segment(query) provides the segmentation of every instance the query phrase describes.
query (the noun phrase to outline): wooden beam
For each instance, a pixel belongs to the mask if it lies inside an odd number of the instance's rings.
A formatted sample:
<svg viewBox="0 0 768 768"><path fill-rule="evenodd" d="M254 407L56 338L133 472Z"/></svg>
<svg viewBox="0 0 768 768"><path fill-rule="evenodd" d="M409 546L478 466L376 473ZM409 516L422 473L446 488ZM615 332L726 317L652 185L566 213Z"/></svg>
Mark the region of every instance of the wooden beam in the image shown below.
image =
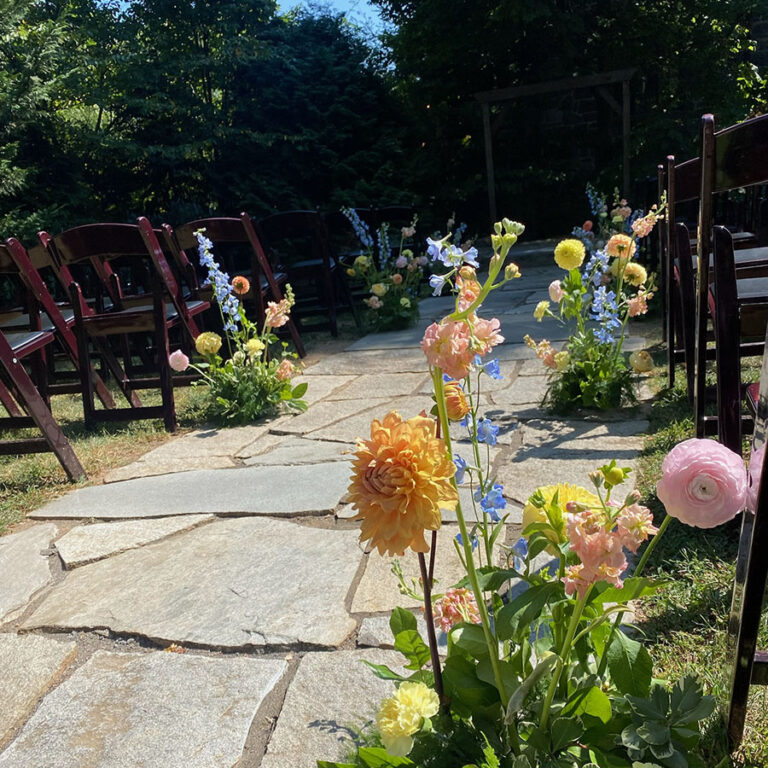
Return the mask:
<svg viewBox="0 0 768 768"><path fill-rule="evenodd" d="M598 87L618 82L628 81L636 71L635 67L591 75L567 78L539 83L480 92L475 94L476 100L482 103L500 102L520 97L580 88Z"/></svg>
<svg viewBox="0 0 768 768"><path fill-rule="evenodd" d="M490 118L490 104L486 102L481 104L483 121L484 139L489 208L489 213L491 228L497 219L495 184L493 157L493 143Z"/></svg>
<svg viewBox="0 0 768 768"><path fill-rule="evenodd" d="M623 160L622 166L623 176L623 180L622 195L630 195L630 169L629 165L630 153L630 88L629 79L622 81L622 126Z"/></svg>
<svg viewBox="0 0 768 768"><path fill-rule="evenodd" d="M614 112L618 115L622 114L622 108L610 92L605 86L598 86L596 90Z"/></svg>

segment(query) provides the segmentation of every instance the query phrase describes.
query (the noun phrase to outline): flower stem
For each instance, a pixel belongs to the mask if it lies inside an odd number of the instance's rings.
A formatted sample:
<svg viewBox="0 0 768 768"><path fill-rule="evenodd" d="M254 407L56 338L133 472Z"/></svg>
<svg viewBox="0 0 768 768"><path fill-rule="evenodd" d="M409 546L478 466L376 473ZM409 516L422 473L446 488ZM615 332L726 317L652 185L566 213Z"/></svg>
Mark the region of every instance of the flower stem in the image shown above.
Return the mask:
<svg viewBox="0 0 768 768"><path fill-rule="evenodd" d="M472 547L462 509L460 501L457 501L456 512L462 539L462 543L469 580L477 604L484 636L488 649L495 682L504 709L508 701L506 689L501 673L498 655L498 644L490 626L489 616L484 596L480 586L472 552ZM436 367L433 370L433 384L440 422L442 426L447 454L452 461L452 449L444 393L442 374L442 368ZM455 477L451 477L451 482L458 496L458 488Z"/></svg>
<svg viewBox="0 0 768 768"><path fill-rule="evenodd" d="M542 730L546 727L552 702L559 683L562 672L567 662L571 647L590 589L585 592L584 596L579 599L575 606L562 647L558 653L560 660L554 673L545 697L540 726Z"/></svg>
<svg viewBox="0 0 768 768"><path fill-rule="evenodd" d="M419 552L418 556L422 581L424 599L425 617L431 660L435 682L435 690L440 701L441 707L445 709L447 705L444 695L441 669L432 610L432 585L424 553ZM433 538L433 551L436 542Z"/></svg>

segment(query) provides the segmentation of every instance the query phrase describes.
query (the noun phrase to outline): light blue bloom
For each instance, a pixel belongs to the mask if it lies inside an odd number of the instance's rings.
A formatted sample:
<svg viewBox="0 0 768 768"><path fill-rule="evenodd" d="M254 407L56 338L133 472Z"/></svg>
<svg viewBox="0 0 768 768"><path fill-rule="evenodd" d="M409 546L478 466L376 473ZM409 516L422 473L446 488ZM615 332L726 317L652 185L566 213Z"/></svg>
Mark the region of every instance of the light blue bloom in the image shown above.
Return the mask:
<svg viewBox="0 0 768 768"><path fill-rule="evenodd" d="M460 457L456 455L453 460L456 466L455 479L457 484L462 484L464 480L464 476L466 471L467 466L467 462Z"/></svg>
<svg viewBox="0 0 768 768"><path fill-rule="evenodd" d="M501 518L497 511L505 508L507 503L503 495L503 486L499 483L494 483L490 491L483 495L479 488L474 494L474 500L480 501L481 507L485 513L489 515L494 522L498 522Z"/></svg>
<svg viewBox="0 0 768 768"><path fill-rule="evenodd" d="M340 210L343 214L350 222L357 236L364 248L370 251L373 247L373 240L368 225L362 221L357 213L354 209L342 207Z"/></svg>
<svg viewBox="0 0 768 768"><path fill-rule="evenodd" d="M439 259L440 259L442 250L444 245L443 240L434 240L428 236L426 240L427 244L427 253L433 261Z"/></svg>
<svg viewBox="0 0 768 768"><path fill-rule="evenodd" d="M429 279L429 283L433 290L433 296L439 296L441 293L446 281L445 277L440 275L432 275Z"/></svg>
<svg viewBox="0 0 768 768"><path fill-rule="evenodd" d="M224 331L238 331L240 303L234 294L229 275L222 271L218 263L214 260L212 252L213 244L209 239L204 236L202 229L194 233L198 241L198 251L200 264L208 270L208 276L204 283L213 287L214 295L224 317Z"/></svg>
<svg viewBox="0 0 768 768"><path fill-rule="evenodd" d="M472 550L476 549L478 545L478 540L477 536L471 536L471 546ZM458 533L455 537L460 546L463 546L463 538L461 533Z"/></svg>
<svg viewBox="0 0 768 768"><path fill-rule="evenodd" d="M499 427L494 425L490 419L484 418L477 423L477 440L488 444L489 445L495 445L497 442L497 438L499 431Z"/></svg>
<svg viewBox="0 0 768 768"><path fill-rule="evenodd" d="M492 378L498 380L504 379L500 371L499 362L497 358L491 360L485 363L482 362L482 358L478 355L474 359L474 364L479 367L488 375Z"/></svg>

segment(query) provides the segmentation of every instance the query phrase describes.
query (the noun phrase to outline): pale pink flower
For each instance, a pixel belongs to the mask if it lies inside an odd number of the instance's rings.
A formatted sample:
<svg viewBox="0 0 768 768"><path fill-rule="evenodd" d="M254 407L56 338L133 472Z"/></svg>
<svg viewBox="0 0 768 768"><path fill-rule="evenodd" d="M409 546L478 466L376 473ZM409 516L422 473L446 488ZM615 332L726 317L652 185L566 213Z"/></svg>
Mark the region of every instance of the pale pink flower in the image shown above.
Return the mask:
<svg viewBox="0 0 768 768"><path fill-rule="evenodd" d="M443 597L435 603L433 620L435 627L447 633L456 625L462 622L480 624L481 621L476 601L472 592L464 587L455 589L448 589Z"/></svg>
<svg viewBox="0 0 768 768"><path fill-rule="evenodd" d="M291 305L287 299L282 299L279 303L272 302L268 302L266 312L266 325L273 328L281 327L287 323L289 319L290 309Z"/></svg>
<svg viewBox="0 0 768 768"><path fill-rule="evenodd" d="M494 346L503 343L504 337L500 335L500 321L495 318L488 320L473 316L469 318L472 325L472 330L477 343L475 351L482 356L488 354Z"/></svg>
<svg viewBox="0 0 768 768"><path fill-rule="evenodd" d="M364 304L365 302L371 309L375 310L379 309L383 306L383 302L376 296L374 295L364 300Z"/></svg>
<svg viewBox="0 0 768 768"><path fill-rule="evenodd" d="M189 366L190 362L189 358L181 350L177 350L169 355L169 365L174 371L181 372L186 371Z"/></svg>
<svg viewBox="0 0 768 768"><path fill-rule="evenodd" d="M429 364L440 368L450 377L457 380L463 379L468 375L475 353L471 346L472 340L469 327L466 322L444 321L439 324L434 322L426 330L420 346L424 352Z"/></svg>
<svg viewBox="0 0 768 768"><path fill-rule="evenodd" d="M394 285L400 285L403 281L403 277L400 273L396 273L392 275L392 281Z"/></svg>
<svg viewBox="0 0 768 768"><path fill-rule="evenodd" d="M652 294L639 293L634 297L633 297L628 300L628 313L629 317L636 317L644 314L648 312L647 300Z"/></svg>
<svg viewBox="0 0 768 768"><path fill-rule="evenodd" d="M747 496L747 478L744 463L740 456L714 440L692 438L676 445L662 462L662 476L657 485L657 496L664 505L668 514L691 526L703 528L711 528L728 521L744 508Z"/></svg>
<svg viewBox="0 0 768 768"><path fill-rule="evenodd" d="M294 366L290 360L284 359L276 369L276 378L280 381L284 381L291 378L295 371Z"/></svg>
<svg viewBox="0 0 768 768"><path fill-rule="evenodd" d="M624 509L617 518L618 532L622 545L632 552L636 552L642 543L650 536L655 534L659 531L653 524L653 516L648 508L638 504L632 504Z"/></svg>
<svg viewBox="0 0 768 768"><path fill-rule="evenodd" d="M653 229L656 223L657 218L656 214L652 212L642 218L635 220L632 224L632 230L637 237L640 238L647 236Z"/></svg>
<svg viewBox="0 0 768 768"><path fill-rule="evenodd" d="M408 266L408 261L407 257L401 254L398 257L395 262L395 268L402 269Z"/></svg>
<svg viewBox="0 0 768 768"><path fill-rule="evenodd" d="M401 231L403 239L406 239L414 237L416 230L414 226L410 226L406 227L402 227Z"/></svg>
<svg viewBox="0 0 768 768"><path fill-rule="evenodd" d="M615 234L607 242L605 248L605 253L612 258L632 258L636 250L636 245L634 240L630 237L624 234Z"/></svg>
<svg viewBox="0 0 768 768"><path fill-rule="evenodd" d="M557 303L561 300L564 294L561 282L560 280L555 280L550 283L548 289L549 297L552 302Z"/></svg>

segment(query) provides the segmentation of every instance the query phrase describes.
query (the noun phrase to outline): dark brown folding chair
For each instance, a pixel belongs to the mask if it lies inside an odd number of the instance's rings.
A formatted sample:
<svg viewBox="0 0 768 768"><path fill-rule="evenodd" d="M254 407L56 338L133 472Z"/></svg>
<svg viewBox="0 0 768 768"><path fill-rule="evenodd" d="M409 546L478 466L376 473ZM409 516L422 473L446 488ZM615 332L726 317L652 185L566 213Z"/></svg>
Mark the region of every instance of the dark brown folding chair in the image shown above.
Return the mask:
<svg viewBox="0 0 768 768"><path fill-rule="evenodd" d="M752 119L715 133L713 115L703 115L702 122L701 186L698 231L695 341L694 364L694 411L697 436L713 433L715 420L705 417L707 344L707 322L711 305L719 302L719 293L710 291L710 264L713 251L714 195L730 190L765 183L768 179L768 116ZM755 286L758 293L763 289L754 279L768 274L764 260L768 255L768 251L757 249L748 260L742 259L738 270L737 305L744 303L755 304ZM750 349L741 344L740 355L762 353L762 339ZM726 243L721 237L722 254ZM749 251L740 251L742 256Z"/></svg>
<svg viewBox="0 0 768 768"><path fill-rule="evenodd" d="M29 314L23 314L0 324L3 329L7 331L35 328L54 332L57 342L74 367L74 373L79 374L80 363L77 348L77 340L72 330L74 323L74 312L71 306L56 303L38 271L50 265L49 256L43 248L36 251L34 264L30 255L17 239L9 238L0 247L0 274L15 275L47 318L42 324L38 318L31 319ZM114 409L115 403L113 397L96 371L92 369L91 375L95 392L105 407ZM48 381L48 393L53 394L80 392L79 378L76 382L66 381L56 382ZM48 374L56 376L52 365Z"/></svg>
<svg viewBox="0 0 768 768"><path fill-rule="evenodd" d="M99 421L114 421L162 417L169 432L175 430L176 420L170 369L168 362L169 343L168 330L179 326L190 345L199 333L194 318L209 307L208 302L198 300L187 302L165 258L154 231L146 218L141 217L136 225L118 224L95 224L78 227L51 238L42 233L41 240L49 249L58 266L61 279L71 278L73 266L90 264L94 268L111 303L105 302L103 295L94 296L94 307L86 299L81 285L73 278L69 286L78 338L79 357L90 361L90 344L94 341L100 354L104 354L104 340L116 336L122 345L123 367L110 365L122 390L135 406L134 390L160 387L163 405L97 411L94 404L91 378L81 373L85 422L89 426ZM151 293L129 295L124 292L118 272L112 267L112 262L119 259L152 264L144 270L144 277L151 287ZM141 377L131 361L133 352L126 339L137 336L154 340L153 372L149 375ZM148 354L141 343L138 348L146 361Z"/></svg>
<svg viewBox="0 0 768 768"><path fill-rule="evenodd" d="M756 405L756 417L750 457L747 507L743 513L732 600L728 626L728 660L729 676L727 688L727 730L731 749L736 748L742 740L750 685L768 685L768 651L757 649L758 632L761 624L762 609L768 570L768 463L763 460L768 438L768 356L764 355ZM720 235L715 233L716 242Z"/></svg>
<svg viewBox="0 0 768 768"><path fill-rule="evenodd" d="M166 247L174 252L174 257L178 264L186 263L193 267L185 251L197 251L198 243L195 232L201 229L205 230L205 236L215 245L248 245L250 267L241 273L248 277L251 283L250 294L245 297L246 301L251 299L255 307L259 328L263 325L266 314L266 301L270 300L278 302L283 298L282 288L288 280L285 272L273 270L255 230L253 223L247 213L243 212L239 218L216 217L198 220L179 226L175 230L165 223L162 228L164 233ZM299 356L305 358L306 352L298 328L293 319L289 319L287 326Z"/></svg>
<svg viewBox="0 0 768 768"><path fill-rule="evenodd" d="M0 419L0 430L36 427L41 431L42 437L0 441L0 455L13 455L53 451L70 480L74 482L86 478L85 472L69 442L51 413L45 391L42 395L21 362L25 357L38 358L35 368L39 373L45 370L40 358L46 346L54 341L53 333L49 331L35 330L4 332L0 330L0 399L10 416ZM44 386L44 379L40 378L39 383ZM22 408L28 415L22 414Z"/></svg>
<svg viewBox="0 0 768 768"><path fill-rule="evenodd" d="M337 336L337 289L341 292L352 311L356 323L360 328L360 319L341 265L332 255L329 238L322 215L314 211L292 211L272 215L259 221L256 226L256 231L271 263L278 265L287 273L289 281L296 291L298 315L326 314L332 335ZM301 297L314 294L316 300L311 303Z"/></svg>

